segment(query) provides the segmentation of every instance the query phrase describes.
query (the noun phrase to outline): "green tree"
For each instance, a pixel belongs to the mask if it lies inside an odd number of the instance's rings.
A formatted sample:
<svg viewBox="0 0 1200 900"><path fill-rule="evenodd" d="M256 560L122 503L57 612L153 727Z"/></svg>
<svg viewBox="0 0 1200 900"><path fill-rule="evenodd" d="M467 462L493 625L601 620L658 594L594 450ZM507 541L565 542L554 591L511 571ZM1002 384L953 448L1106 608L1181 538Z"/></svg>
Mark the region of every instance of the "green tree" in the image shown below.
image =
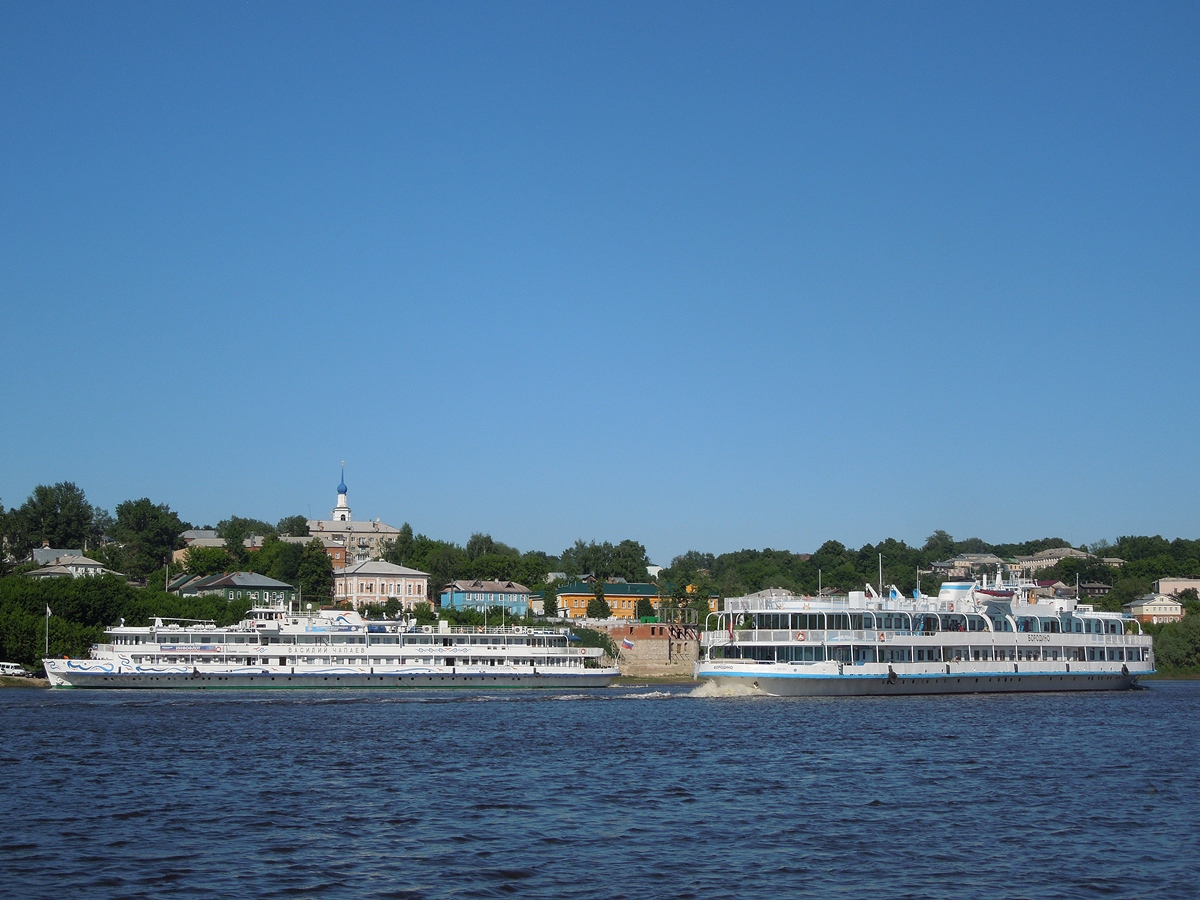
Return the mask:
<svg viewBox="0 0 1200 900"><path fill-rule="evenodd" d="M650 564L644 545L631 539L627 539L622 541L613 548L610 558L610 570L609 575L625 578L628 582L645 582L647 577L647 568Z"/></svg>
<svg viewBox="0 0 1200 900"><path fill-rule="evenodd" d="M22 506L11 510L5 518L6 534L9 551L15 559L20 560L29 556L32 549L46 543L55 548L86 548L92 532L94 509L87 501L84 492L72 482L61 482L52 486L38 485Z"/></svg>
<svg viewBox="0 0 1200 900"><path fill-rule="evenodd" d="M588 603L586 610L586 614L590 618L602 619L609 618L612 614L611 608L604 595L603 584L601 581L597 580L594 587L595 595Z"/></svg>
<svg viewBox="0 0 1200 900"><path fill-rule="evenodd" d="M954 540L948 532L939 529L927 538L922 548L928 561L942 561L951 559L956 553Z"/></svg>
<svg viewBox="0 0 1200 900"><path fill-rule="evenodd" d="M165 504L154 504L147 498L122 502L116 508L116 519L110 530L110 536L121 545L120 557L122 570L129 575L145 576L163 566L170 558L172 551L183 546L179 536L188 526Z"/></svg>
<svg viewBox="0 0 1200 900"><path fill-rule="evenodd" d="M282 536L301 537L305 537L309 536L309 530L306 517L301 515L293 515L281 519L276 526L278 534Z"/></svg>
<svg viewBox="0 0 1200 900"><path fill-rule="evenodd" d="M327 603L332 599L333 583L332 563L320 540L315 538L304 546L303 553L299 563L296 583L307 600L316 603Z"/></svg>
<svg viewBox="0 0 1200 900"><path fill-rule="evenodd" d="M650 618L655 617L656 613L653 604L649 598L643 597L639 597L636 606L636 614L639 619Z"/></svg>
<svg viewBox="0 0 1200 900"><path fill-rule="evenodd" d="M414 539L411 525L405 521L400 528L396 539L392 541L384 557L398 565L407 565L406 561L412 552Z"/></svg>
<svg viewBox="0 0 1200 900"><path fill-rule="evenodd" d="M1183 605L1186 615L1195 616L1200 616L1200 593L1194 588L1188 588L1179 592L1176 599Z"/></svg>
<svg viewBox="0 0 1200 900"><path fill-rule="evenodd" d="M224 572L231 560L227 552L222 547L201 547L192 545L188 547L183 558L185 570L191 574L203 577Z"/></svg>
<svg viewBox="0 0 1200 900"><path fill-rule="evenodd" d="M231 527L241 528L244 536L256 535L263 536L277 534L276 527L262 520L233 516L229 517L231 518L219 521L215 529L218 537L227 537L228 532Z"/></svg>
<svg viewBox="0 0 1200 900"><path fill-rule="evenodd" d="M251 535L250 521L236 516L219 523L217 531L219 537L225 538L224 549L233 562L238 570L245 569L249 554L245 544L246 539Z"/></svg>

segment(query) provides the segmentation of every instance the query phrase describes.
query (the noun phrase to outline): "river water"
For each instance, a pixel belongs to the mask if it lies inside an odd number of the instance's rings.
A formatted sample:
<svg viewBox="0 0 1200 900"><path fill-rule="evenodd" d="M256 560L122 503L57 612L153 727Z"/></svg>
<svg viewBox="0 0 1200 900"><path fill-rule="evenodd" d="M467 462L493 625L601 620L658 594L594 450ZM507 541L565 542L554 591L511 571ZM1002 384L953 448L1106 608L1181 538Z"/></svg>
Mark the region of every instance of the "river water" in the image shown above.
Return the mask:
<svg viewBox="0 0 1200 900"><path fill-rule="evenodd" d="M348 897L380 898L869 896L884 897L1198 897L1200 682L1154 682L1146 689L1121 693L825 699L695 696L691 686L666 689L616 688L569 695L545 692L229 693L0 690L0 895L17 898Z"/></svg>

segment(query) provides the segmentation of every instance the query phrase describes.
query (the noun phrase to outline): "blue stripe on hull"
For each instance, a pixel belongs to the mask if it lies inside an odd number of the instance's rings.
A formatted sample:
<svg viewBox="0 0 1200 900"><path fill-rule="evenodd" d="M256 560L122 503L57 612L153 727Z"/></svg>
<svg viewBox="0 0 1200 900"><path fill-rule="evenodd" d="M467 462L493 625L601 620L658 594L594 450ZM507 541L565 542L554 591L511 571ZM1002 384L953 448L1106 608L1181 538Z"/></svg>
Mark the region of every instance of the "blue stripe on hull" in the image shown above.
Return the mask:
<svg viewBox="0 0 1200 900"><path fill-rule="evenodd" d="M318 688L323 689L416 689L439 688L550 688L607 687L615 680L616 675L556 675L539 673L524 675L479 675L471 674L449 675L230 675L106 675L72 675L73 682L60 687L83 689L178 689L197 690Z"/></svg>
<svg viewBox="0 0 1200 900"><path fill-rule="evenodd" d="M923 694L1027 692L1034 691L1115 690L1130 689L1136 685L1139 674L1103 673L1064 673L952 675L923 674L898 677L894 680L876 675L775 674L723 672L715 675L702 672L698 676L721 686L750 687L762 693L775 696L877 696Z"/></svg>

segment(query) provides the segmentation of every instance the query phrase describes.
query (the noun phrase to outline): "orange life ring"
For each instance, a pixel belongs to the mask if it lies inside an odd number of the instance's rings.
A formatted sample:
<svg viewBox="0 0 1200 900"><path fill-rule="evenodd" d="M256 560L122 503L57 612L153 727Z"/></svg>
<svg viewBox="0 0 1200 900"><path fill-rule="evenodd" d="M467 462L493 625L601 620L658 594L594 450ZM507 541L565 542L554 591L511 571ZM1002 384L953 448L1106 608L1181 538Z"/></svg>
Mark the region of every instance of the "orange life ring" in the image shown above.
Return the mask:
<svg viewBox="0 0 1200 900"><path fill-rule="evenodd" d="M948 610L951 612L955 611L954 610L954 604L952 601L948 603Z"/></svg>
<svg viewBox="0 0 1200 900"><path fill-rule="evenodd" d="M881 642L885 641L885 633L883 632L879 632L878 635L878 640Z"/></svg>
<svg viewBox="0 0 1200 900"><path fill-rule="evenodd" d="M796 640L801 642L806 641L806 632L802 631L796 632Z"/></svg>

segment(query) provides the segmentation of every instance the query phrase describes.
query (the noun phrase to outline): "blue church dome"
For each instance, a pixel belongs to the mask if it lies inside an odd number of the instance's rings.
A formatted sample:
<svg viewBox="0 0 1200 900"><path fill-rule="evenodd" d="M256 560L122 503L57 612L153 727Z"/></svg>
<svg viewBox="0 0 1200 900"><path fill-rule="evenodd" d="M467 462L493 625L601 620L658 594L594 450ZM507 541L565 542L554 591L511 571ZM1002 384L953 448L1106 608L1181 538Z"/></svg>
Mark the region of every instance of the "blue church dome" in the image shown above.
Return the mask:
<svg viewBox="0 0 1200 900"><path fill-rule="evenodd" d="M343 464L341 476L341 480L337 488L338 494L347 494L347 487L344 481L344 464Z"/></svg>

